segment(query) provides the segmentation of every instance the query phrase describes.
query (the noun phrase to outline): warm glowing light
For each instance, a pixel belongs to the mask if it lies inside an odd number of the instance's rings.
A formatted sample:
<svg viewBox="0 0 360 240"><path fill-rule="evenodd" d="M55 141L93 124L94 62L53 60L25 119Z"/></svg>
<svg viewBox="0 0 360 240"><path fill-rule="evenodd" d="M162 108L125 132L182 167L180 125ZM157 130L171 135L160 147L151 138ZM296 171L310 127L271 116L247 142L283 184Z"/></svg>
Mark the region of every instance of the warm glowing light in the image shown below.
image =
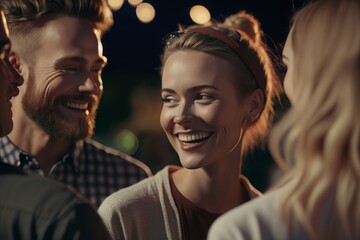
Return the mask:
<svg viewBox="0 0 360 240"><path fill-rule="evenodd" d="M136 6L143 2L143 0L128 0L129 4L133 6Z"/></svg>
<svg viewBox="0 0 360 240"><path fill-rule="evenodd" d="M140 3L136 8L136 14L139 20L144 23L148 23L152 21L154 19L155 15L155 10L153 6L151 4L147 3Z"/></svg>
<svg viewBox="0 0 360 240"><path fill-rule="evenodd" d="M210 13L206 7L200 5L196 5L192 7L190 11L190 16L192 20L193 21L198 24L204 24L210 21L211 17Z"/></svg>
<svg viewBox="0 0 360 240"><path fill-rule="evenodd" d="M108 3L111 9L114 10L119 10L122 6L124 2L124 0L108 0Z"/></svg>

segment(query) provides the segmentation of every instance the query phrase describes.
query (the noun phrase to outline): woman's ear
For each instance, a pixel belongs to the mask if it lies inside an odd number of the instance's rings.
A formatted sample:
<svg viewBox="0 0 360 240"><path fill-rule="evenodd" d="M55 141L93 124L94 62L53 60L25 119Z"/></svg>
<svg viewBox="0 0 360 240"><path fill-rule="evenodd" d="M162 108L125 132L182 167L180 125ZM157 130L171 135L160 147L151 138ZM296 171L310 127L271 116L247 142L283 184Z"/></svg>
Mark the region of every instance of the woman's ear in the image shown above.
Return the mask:
<svg viewBox="0 0 360 240"><path fill-rule="evenodd" d="M249 100L250 100L250 108L247 117L247 121L250 123L255 121L260 115L264 108L265 104L265 97L263 91L259 88L252 93Z"/></svg>

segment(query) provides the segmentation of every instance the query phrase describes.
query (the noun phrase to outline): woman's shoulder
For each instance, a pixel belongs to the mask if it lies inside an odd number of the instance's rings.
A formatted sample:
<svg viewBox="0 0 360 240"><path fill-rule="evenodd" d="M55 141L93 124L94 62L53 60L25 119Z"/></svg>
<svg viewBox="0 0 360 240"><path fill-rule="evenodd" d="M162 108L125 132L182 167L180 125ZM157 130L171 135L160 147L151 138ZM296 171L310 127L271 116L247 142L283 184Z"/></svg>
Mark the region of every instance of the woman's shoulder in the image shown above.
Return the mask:
<svg viewBox="0 0 360 240"><path fill-rule="evenodd" d="M125 235L130 239L137 239L141 238L140 236L162 236L158 239L164 239L164 235L166 239L165 225L166 219L173 219L174 215L172 208L168 203L171 196L171 191L169 187L169 168L166 167L155 175L147 178L138 183L114 193L104 200L104 201L100 206L98 211L105 224L115 239L123 239ZM167 218L164 219L164 214Z"/></svg>
<svg viewBox="0 0 360 240"><path fill-rule="evenodd" d="M126 209L130 209L132 205L139 205L146 204L148 207L152 200L153 201L158 204L159 193L159 189L164 188L167 177L168 168L167 166L155 175L147 178L135 184L125 188L121 189L107 197L102 203L99 208L99 212L108 211L115 211L119 212L126 211Z"/></svg>

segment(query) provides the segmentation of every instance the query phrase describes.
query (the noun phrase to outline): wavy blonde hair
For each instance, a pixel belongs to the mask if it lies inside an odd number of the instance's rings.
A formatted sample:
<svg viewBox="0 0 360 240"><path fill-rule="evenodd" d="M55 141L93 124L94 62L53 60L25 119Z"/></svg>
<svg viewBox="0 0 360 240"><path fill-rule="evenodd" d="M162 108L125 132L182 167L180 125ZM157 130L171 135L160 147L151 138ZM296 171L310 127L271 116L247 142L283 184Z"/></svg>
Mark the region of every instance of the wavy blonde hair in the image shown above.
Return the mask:
<svg viewBox="0 0 360 240"><path fill-rule="evenodd" d="M272 121L274 113L274 99L279 97L282 91L282 87L278 77L277 71L271 59L275 56L264 42L264 35L259 22L254 16L244 11L241 11L226 18L223 23L212 22L204 25L206 27L212 28L245 45L248 50L248 54L252 58L256 65L256 70L266 77L266 84L264 104L263 110L255 121L248 126L244 134L242 141L242 155L251 150L266 138L269 130L272 125ZM191 50L204 52L230 60L236 65L239 70L239 91L245 96L249 95L259 88L253 76L233 49L222 41L209 35L197 32L192 32L181 29L181 35L167 42L162 57L162 66L170 55L179 50ZM199 25L191 26L188 29L199 27ZM239 33L241 37L239 40Z"/></svg>
<svg viewBox="0 0 360 240"><path fill-rule="evenodd" d="M274 128L270 138L270 148L276 161L283 167L292 165L292 171L283 177L290 180L289 187L280 204L283 216L288 223L296 219L312 239L332 239L342 235L350 239L360 239L360 111L359 107L360 87L360 0L321 0L309 4L295 15L292 31L292 44L294 56L293 61L294 73L290 76L294 91L293 107ZM329 210L327 219L321 218L321 213ZM320 227L324 227L325 232L320 231ZM288 164L283 160L288 159Z"/></svg>

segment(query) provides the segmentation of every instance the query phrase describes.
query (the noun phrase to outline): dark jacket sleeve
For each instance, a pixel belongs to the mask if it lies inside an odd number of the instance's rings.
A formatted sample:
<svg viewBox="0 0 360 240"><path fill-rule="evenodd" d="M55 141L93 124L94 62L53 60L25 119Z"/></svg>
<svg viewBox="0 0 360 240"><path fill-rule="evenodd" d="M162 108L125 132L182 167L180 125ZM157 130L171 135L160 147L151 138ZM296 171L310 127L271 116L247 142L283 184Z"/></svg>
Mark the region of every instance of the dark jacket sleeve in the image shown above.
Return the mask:
<svg viewBox="0 0 360 240"><path fill-rule="evenodd" d="M60 217L58 221L56 221L46 230L47 232L45 239L61 239L66 240L70 239L79 240L111 240L110 236L101 219L93 207L86 203L82 203L77 205L70 211L65 215Z"/></svg>

